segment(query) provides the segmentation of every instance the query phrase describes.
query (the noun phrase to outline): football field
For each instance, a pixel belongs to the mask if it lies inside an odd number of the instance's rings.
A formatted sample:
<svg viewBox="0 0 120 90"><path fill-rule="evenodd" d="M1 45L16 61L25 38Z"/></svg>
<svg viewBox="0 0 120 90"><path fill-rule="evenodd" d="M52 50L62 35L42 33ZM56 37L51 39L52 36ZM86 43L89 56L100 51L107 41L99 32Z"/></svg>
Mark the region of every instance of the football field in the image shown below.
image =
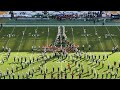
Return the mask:
<svg viewBox="0 0 120 90"><path fill-rule="evenodd" d="M46 73L46 79L51 79L51 71L53 75L52 79L58 79L58 75L60 80L61 79L65 79L65 71L67 74L67 79L72 79L72 74L74 74L73 80L74 79L79 79L79 72L80 74L81 72L81 77L80 79L97 79L95 78L101 79L104 74L103 78L105 79L109 79L120 78L119 67L120 57L120 53L119 51L112 54L112 48L118 45L118 50L120 47L120 26L65 26L65 32L69 42L73 43L78 46L79 46L79 50L81 50L82 52L82 56L81 60L78 54L78 58L76 53L69 53L70 58L68 57L64 59L62 57L58 58L59 57L54 56L53 52L47 52L46 55L48 56L43 58L43 53L38 50L37 50L40 46L40 50L43 46L50 46L54 41L57 35L58 31L58 27L56 26L47 26L41 27L43 26L25 27L19 27L13 26L9 27L4 27L0 28L0 70L2 73L2 79L13 79L13 74L15 75L14 79L18 79L18 74L20 79L24 78L25 79L29 78L30 79L44 79L44 73ZM8 52L6 51L3 52L3 47L11 48L11 52L10 56L7 61L7 59L6 59ZM32 54L32 46L36 46L36 50ZM84 55L85 53L91 57L89 58L85 58ZM82 51L82 46L84 45L86 50ZM96 57L93 61L92 55L93 55L97 56ZM88 46L91 45L91 49L89 52ZM68 65L69 64L70 64L71 70L69 70ZM26 73L30 73L29 72L31 73L27 77ZM34 74L32 77L33 68L34 70ZM84 67L84 71L82 73L82 71L83 66ZM9 75L7 74L7 70L9 71ZM110 65L110 67L108 70L108 65ZM114 62L116 62L116 65L114 65ZM104 63L104 66L102 66L102 63ZM14 60L15 56L16 58L14 62ZM12 67L13 69L13 73L12 72ZM74 60L73 58L72 56L74 56ZM25 58L26 56L26 60L25 62ZM99 58L100 55L100 60ZM105 56L104 58L102 57ZM38 60L36 59L39 58ZM15 68L18 67L17 69ZM54 66L54 71L53 69ZM113 71L112 69L113 66ZM93 69L93 74L92 72ZM118 69L118 74L117 71ZM62 75L61 73L62 70ZM117 72L117 76L116 75Z"/></svg>

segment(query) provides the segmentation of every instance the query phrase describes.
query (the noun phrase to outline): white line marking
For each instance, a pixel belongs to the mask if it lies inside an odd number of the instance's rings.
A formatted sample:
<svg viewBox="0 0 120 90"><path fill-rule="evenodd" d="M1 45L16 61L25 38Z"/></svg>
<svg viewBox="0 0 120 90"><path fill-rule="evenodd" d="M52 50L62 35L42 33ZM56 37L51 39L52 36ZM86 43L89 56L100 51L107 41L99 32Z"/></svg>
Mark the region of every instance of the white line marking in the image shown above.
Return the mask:
<svg viewBox="0 0 120 90"><path fill-rule="evenodd" d="M34 44L35 46L36 35L35 36L34 40ZM38 25L37 28L34 30L38 30Z"/></svg>
<svg viewBox="0 0 120 90"><path fill-rule="evenodd" d="M49 28L48 26L48 30L47 41L47 48L48 46L48 42L49 32Z"/></svg>
<svg viewBox="0 0 120 90"><path fill-rule="evenodd" d="M107 31L110 35L112 41L114 45L115 47L116 45L112 37L111 36L111 35L107 27L105 25L105 27Z"/></svg>
<svg viewBox="0 0 120 90"><path fill-rule="evenodd" d="M21 40L19 46L17 54L17 56L20 49L20 47L22 43L22 41L24 37L24 35L23 35ZM26 26L24 32L24 34L26 30Z"/></svg>
<svg viewBox="0 0 120 90"><path fill-rule="evenodd" d="M47 27L54 26L55 27L60 26L60 24L58 25L32 25L34 24L28 25L19 25L15 24L17 25L2 25L5 27L15 27L13 26L20 27L37 27L35 26L42 27ZM78 26L104 26L102 25L76 25L70 24L72 25L66 24L62 24L65 26L75 26L73 27ZM120 25L103 25L106 26L120 26Z"/></svg>
<svg viewBox="0 0 120 90"><path fill-rule="evenodd" d="M98 39L100 43L104 53L105 53L105 51L102 44L100 39ZM95 26L94 25L95 33L97 31ZM98 33L97 36L99 37Z"/></svg>
<svg viewBox="0 0 120 90"><path fill-rule="evenodd" d="M73 39L73 43L74 41L74 39L73 28L71 27Z"/></svg>
<svg viewBox="0 0 120 90"><path fill-rule="evenodd" d="M16 27L14 27L11 33L12 34L14 32L15 28ZM9 42L10 38L9 38L5 46L7 46L8 42Z"/></svg>
<svg viewBox="0 0 120 90"><path fill-rule="evenodd" d="M120 33L120 28L117 26L116 26L119 31Z"/></svg>
<svg viewBox="0 0 120 90"><path fill-rule="evenodd" d="M89 46L88 42L88 40L85 34L86 41ZM83 25L83 29L84 31L84 27Z"/></svg>
<svg viewBox="0 0 120 90"><path fill-rule="evenodd" d="M0 31L0 33L3 29L3 26Z"/></svg>
<svg viewBox="0 0 120 90"><path fill-rule="evenodd" d="M115 43L107 27L105 25L106 29L110 35L111 39L114 44L114 46L118 45L116 44ZM118 51L119 53L119 48Z"/></svg>
<svg viewBox="0 0 120 90"><path fill-rule="evenodd" d="M33 46L35 45L35 41L36 37L35 35L34 41L34 45ZM30 56L30 59L33 55L32 53ZM38 25L37 28L34 30L38 30Z"/></svg>

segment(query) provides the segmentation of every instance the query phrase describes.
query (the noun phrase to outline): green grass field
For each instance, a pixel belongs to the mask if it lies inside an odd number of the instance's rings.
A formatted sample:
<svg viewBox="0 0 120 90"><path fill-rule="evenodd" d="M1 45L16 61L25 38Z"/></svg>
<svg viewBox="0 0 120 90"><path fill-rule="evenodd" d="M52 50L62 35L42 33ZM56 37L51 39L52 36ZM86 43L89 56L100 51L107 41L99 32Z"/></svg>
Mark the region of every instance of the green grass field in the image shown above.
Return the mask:
<svg viewBox="0 0 120 90"><path fill-rule="evenodd" d="M48 45L49 45L55 40L57 33L57 27L49 27L50 32L48 37L48 27L25 27L2 27L4 28L0 29L0 47L5 46L7 46L11 48L13 52L14 50L15 52L19 50L20 51L25 51L29 52L31 49L32 45L36 45L36 47L41 46L41 47L45 45L46 47L47 43L47 38L48 40ZM85 50L88 50L88 45L90 44L92 48L92 51L98 52L101 51L111 51L112 47L118 45L119 47L120 43L120 27L114 26L94 26L96 27L90 26L86 26L80 27L82 26L76 26L78 27L66 27L66 34L67 36L69 41L74 42L75 44L80 46L80 50L83 44L84 46L85 44ZM37 31L40 36L39 36L36 38L33 36L35 32L35 29L37 29ZM15 34L15 37L8 38L7 35L10 34ZM83 36L84 32L83 28L86 29L86 32L88 36ZM109 34L110 36L109 35L106 39L105 37L105 34ZM25 31L25 35L23 37L22 32ZM95 35L95 31L97 31L98 35ZM72 33L72 29L70 28L73 28L73 32ZM100 39L97 37L101 37ZM20 45L20 49L19 49L19 45ZM2 48L1 49L2 51Z"/></svg>
<svg viewBox="0 0 120 90"><path fill-rule="evenodd" d="M43 67L41 67L44 72L45 68L48 68L48 72L46 76L47 80L48 79L52 78L50 73L52 70L53 65L55 68L54 76L53 77L57 78L57 68L60 67L60 71L62 70L64 73L64 69L66 66L66 69L69 62L71 67L72 67L71 72L69 70L65 71L68 73L67 79L71 79L71 76L72 70L74 74L75 73L74 79L76 79L78 78L78 74L79 70L81 73L81 66L80 68L71 61L72 59L72 57L71 56L69 61L67 57L63 62L59 62L61 61L57 59L57 57L50 59L45 63L44 62L41 57L41 53L40 53L36 51L33 55L31 52L31 48L34 44L36 47L40 46L40 47L49 45L55 40L57 33L57 27L3 27L4 28L0 28L0 63L0 69L3 74L5 73L6 75L6 69L8 68L10 71L11 74L11 68L13 67L14 69L15 79L17 79L17 75L19 72L20 76L20 80L22 77L22 71L26 76L26 72L30 71L28 70L32 71L33 66L35 70L35 73L33 77L30 74L29 78L32 79L37 79L35 78L42 79L44 78L44 75L40 73L40 72L38 69L39 65L44 64ZM120 58L120 53L118 52L111 54L112 47L116 46L117 44L120 49L120 27L114 26L82 26L72 27L66 26L68 27L65 27L66 34L69 41L78 45L80 50L82 49L82 45L85 45L85 52L86 50L89 55L93 55L92 54L97 56L96 60L94 61L93 63L91 58L90 60L84 59L84 56L82 56L82 60L79 59L81 58L75 59L77 58L74 59L78 61L78 63L83 64L84 68L84 71L81 76L82 79L95 79L94 74L92 74L88 75L87 70L88 66L90 67L89 70L91 70L91 68L94 68L97 73L98 71L99 75L99 79L101 79L102 75L103 72L104 74L104 79L106 76L106 72L113 72L112 73L112 78L114 78L114 76L117 67L119 71L118 64L120 61L119 56ZM29 58L35 58L35 62L27 66L23 69L20 68L22 68L20 63L16 61L16 63L14 63L14 56L18 57L22 56L23 57L27 57L27 63L29 60ZM7 62L6 58L4 64L3 65L2 60L6 57L7 53L8 52L2 52L2 46L6 46L10 48L11 48L11 54ZM115 66L113 71L107 69L108 64L110 64L110 68L114 63L115 60L117 63L117 65ZM98 66L95 61L97 60L98 60L98 55L100 55L101 57L100 62L100 66L99 64ZM35 38L33 35L35 34L35 30L37 30L38 35L39 36ZM109 56L108 60L105 56L105 59L103 61L102 57L104 55L109 55ZM88 45L91 45L91 52L88 52ZM16 35L14 36L9 38L7 35L9 34ZM84 29L86 29L87 36L84 36ZM38 61L36 61L36 57L39 56L40 56L40 60ZM17 71L16 72L15 68L17 64L19 67ZM47 51L47 56L50 56L54 53L48 53ZM110 35L106 38L105 39L105 34L109 34ZM104 67L103 69L102 67L102 62L104 61ZM118 73L117 78L120 78L120 73ZM73 55L75 53L69 53L69 55ZM23 31L25 31L25 35L22 34ZM108 74L108 78L110 78L110 73ZM9 78L7 74L6 76L7 80ZM76 73L76 71L75 71L76 67L78 68ZM96 32L99 34L95 35L95 33ZM12 78L12 73L11 75L11 80ZM48 33L48 28L49 28L49 32ZM63 78L64 80L64 76L63 74ZM73 28L73 33L72 31Z"/></svg>

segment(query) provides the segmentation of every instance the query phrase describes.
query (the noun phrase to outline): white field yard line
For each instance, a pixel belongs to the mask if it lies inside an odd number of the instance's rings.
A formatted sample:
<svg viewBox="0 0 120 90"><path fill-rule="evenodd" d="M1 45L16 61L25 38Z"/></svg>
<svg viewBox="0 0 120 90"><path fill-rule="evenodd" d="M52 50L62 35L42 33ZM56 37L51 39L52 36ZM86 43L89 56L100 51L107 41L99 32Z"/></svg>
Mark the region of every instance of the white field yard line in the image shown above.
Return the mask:
<svg viewBox="0 0 120 90"><path fill-rule="evenodd" d="M88 45L89 45L86 35L85 36L87 44ZM83 25L83 29L84 31L84 27Z"/></svg>
<svg viewBox="0 0 120 90"><path fill-rule="evenodd" d="M107 31L110 35L112 41L115 47L116 45L109 31L107 27L105 25L105 27ZM119 52L119 49L118 50ZM109 61L108 62L109 64Z"/></svg>
<svg viewBox="0 0 120 90"><path fill-rule="evenodd" d="M20 49L24 36L24 35L23 35L20 42L17 54L17 56ZM25 34L26 28L28 27L25 27L24 34Z"/></svg>
<svg viewBox="0 0 120 90"><path fill-rule="evenodd" d="M119 31L120 33L120 28L117 26L116 26Z"/></svg>
<svg viewBox="0 0 120 90"><path fill-rule="evenodd" d="M40 35L39 40L39 45L42 40L40 40L41 34L38 35ZM38 28L39 28L39 27L38 26ZM41 46L40 45L40 47L41 47Z"/></svg>
<svg viewBox="0 0 120 90"><path fill-rule="evenodd" d="M104 53L105 51L102 44L100 39L98 39L101 45L101 46L103 50ZM95 33L97 31L95 26L94 25ZM99 35L97 33L97 37L99 38Z"/></svg>
<svg viewBox="0 0 120 90"><path fill-rule="evenodd" d="M86 36L85 34L85 36L87 44L88 45L89 45L88 40ZM83 32L84 30L84 25L83 27ZM90 53L91 55L91 52Z"/></svg>
<svg viewBox="0 0 120 90"><path fill-rule="evenodd" d="M43 40L39 39L39 44L43 41L49 42L47 40L49 39L45 40ZM41 48L43 47L41 46L40 46ZM41 38L41 33L40 36ZM38 26L38 28L39 28L39 27ZM49 27L48 26L48 28L49 28ZM38 29L37 28L37 30L38 30ZM48 33L48 35L49 35L49 34ZM48 36L47 37L48 39Z"/></svg>
<svg viewBox="0 0 120 90"><path fill-rule="evenodd" d="M3 29L3 26L0 31L0 34ZM2 55L1 53L0 57Z"/></svg>
<svg viewBox="0 0 120 90"><path fill-rule="evenodd" d="M100 39L98 39L99 41L101 45L103 51L105 54L105 51ZM94 25L95 33L97 30L95 26ZM97 37L99 38L99 35L97 33Z"/></svg>
<svg viewBox="0 0 120 90"><path fill-rule="evenodd" d="M33 53L30 53L32 54L29 56L30 60L33 56ZM34 44L33 46L35 46L35 41L36 37L36 35L33 42ZM30 65L31 65L30 63L28 70L30 70ZM34 30L38 30L38 25L37 28ZM35 69L35 68L34 67L34 69Z"/></svg>
<svg viewBox="0 0 120 90"><path fill-rule="evenodd" d="M33 44L34 42L33 47L35 45L36 35L34 38ZM30 56L30 59L33 55L32 53ZM37 28L34 30L38 30L38 25Z"/></svg>
<svg viewBox="0 0 120 90"><path fill-rule="evenodd" d="M3 26L0 31L1 33L3 29ZM3 52L0 56L3 56L4 53Z"/></svg>
<svg viewBox="0 0 120 90"><path fill-rule="evenodd" d="M107 31L110 35L112 41L115 47L116 45L109 31L107 27L105 25L105 27Z"/></svg>
<svg viewBox="0 0 120 90"><path fill-rule="evenodd" d="M5 47L6 47L10 39L10 37L6 43ZM12 34L14 32L15 28L16 27L14 27L11 33Z"/></svg>
<svg viewBox="0 0 120 90"><path fill-rule="evenodd" d="M30 53L32 54L29 56L30 60L33 56L33 53ZM35 43L36 35L33 42L34 44L35 46ZM30 63L28 70L29 72L30 69L30 65L31 65ZM37 28L34 30L38 30L38 26Z"/></svg>
<svg viewBox="0 0 120 90"><path fill-rule="evenodd" d="M16 27L14 27L11 33L12 34L14 32L15 28ZM9 38L5 46L7 46L8 42L9 42L10 38Z"/></svg>
<svg viewBox="0 0 120 90"><path fill-rule="evenodd" d="M96 40L88 40L91 41L98 41ZM87 41L85 40L81 40L82 41ZM79 40L75 40L75 41L79 41Z"/></svg>
<svg viewBox="0 0 120 90"><path fill-rule="evenodd" d="M0 30L0 33L3 29L3 26Z"/></svg>
<svg viewBox="0 0 120 90"><path fill-rule="evenodd" d="M89 44L88 40L85 34L86 41L87 43L88 46ZM92 54L90 51L90 56ZM84 31L84 27L83 25L83 29ZM87 32L86 31L86 33L87 33Z"/></svg>
<svg viewBox="0 0 120 90"><path fill-rule="evenodd" d="M117 26L116 26L119 31L120 33L120 28ZM120 52L119 53L120 55Z"/></svg>
<svg viewBox="0 0 120 90"><path fill-rule="evenodd" d="M109 34L110 34L111 39L115 46L118 44L115 44L115 42L112 37L107 27L105 28L107 29ZM119 48L118 51L119 52ZM120 54L120 53L119 53L119 54Z"/></svg>
<svg viewBox="0 0 120 90"><path fill-rule="evenodd" d="M115 41L117 46L118 45L116 39L114 39L114 43ZM117 36L118 36L118 35L117 34Z"/></svg>
<svg viewBox="0 0 120 90"><path fill-rule="evenodd" d="M47 41L47 48L48 46L48 42L49 32L49 28L48 26L48 30Z"/></svg>
<svg viewBox="0 0 120 90"><path fill-rule="evenodd" d="M3 26L0 30L0 34L3 29Z"/></svg>
<svg viewBox="0 0 120 90"><path fill-rule="evenodd" d="M43 40L40 39L41 38L41 34L38 35L40 35L39 39L39 42L38 42L41 50L42 46L40 46L40 44ZM39 26L37 30L40 29ZM40 54L39 52L38 56Z"/></svg>
<svg viewBox="0 0 120 90"><path fill-rule="evenodd" d="M39 44L43 41L47 41L45 40L41 40L39 37ZM39 26L37 30L40 29ZM40 36L41 38L41 34L39 34ZM39 45L41 48L43 47Z"/></svg>
<svg viewBox="0 0 120 90"><path fill-rule="evenodd" d="M35 43L36 38L36 34L34 40L34 46L36 42ZM37 28L34 30L38 30L38 26Z"/></svg>
<svg viewBox="0 0 120 90"><path fill-rule="evenodd" d="M117 26L116 26L119 31L120 33L120 28Z"/></svg>
<svg viewBox="0 0 120 90"><path fill-rule="evenodd" d="M23 25L18 25L20 24L12 25L2 25L5 27L15 27L13 26L18 27L37 27L35 26L43 27L47 27L52 26L57 27L55 26L60 26L61 24L57 25L49 25L51 24L45 25L34 25L36 24L32 25L34 24L28 25L26 25L26 23ZM63 24L62 25L67 26L104 26L102 25L83 25L85 24L81 25L76 25L70 24L72 25L67 24ZM115 25L111 24L113 25L103 25L106 26L120 26L120 23L119 25Z"/></svg>
<svg viewBox="0 0 120 90"><path fill-rule="evenodd" d="M47 48L48 46L48 42L49 32L49 28L48 26L48 30L47 41ZM48 63L45 63L45 68L44 66L45 72L46 74L46 64ZM40 41L40 40L39 39L39 41Z"/></svg>
<svg viewBox="0 0 120 90"><path fill-rule="evenodd" d="M71 27L72 32L73 42L74 44L74 38L73 27Z"/></svg>

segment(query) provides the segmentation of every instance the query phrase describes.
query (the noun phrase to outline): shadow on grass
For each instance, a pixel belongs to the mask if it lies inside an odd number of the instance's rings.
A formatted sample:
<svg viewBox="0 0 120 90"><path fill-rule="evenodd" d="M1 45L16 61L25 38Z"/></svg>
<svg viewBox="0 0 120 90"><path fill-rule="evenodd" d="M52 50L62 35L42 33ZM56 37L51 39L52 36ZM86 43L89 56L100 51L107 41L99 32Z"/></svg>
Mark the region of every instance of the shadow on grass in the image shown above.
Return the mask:
<svg viewBox="0 0 120 90"><path fill-rule="evenodd" d="M102 71L104 72L108 71L108 69L104 70L106 71Z"/></svg>
<svg viewBox="0 0 120 90"><path fill-rule="evenodd" d="M108 59L102 59L104 60L100 60L102 61L106 61Z"/></svg>
<svg viewBox="0 0 120 90"><path fill-rule="evenodd" d="M91 65L91 67L96 66L96 64L92 64L94 65Z"/></svg>
<svg viewBox="0 0 120 90"><path fill-rule="evenodd" d="M19 71L23 70L23 69L25 69L29 67L29 65L25 66L22 70L21 66L17 68L21 68L21 69L18 70L14 72L13 73L15 73ZM30 65L33 65L39 62L42 62L42 60L39 61L36 61L37 62L31 63ZM48 60L50 60L50 59L46 60L46 63L41 64L42 67L44 64L46 64L47 62L50 62ZM39 72L39 71L36 71L35 73ZM12 63L9 63L9 64L12 64ZM52 59L52 58L51 58ZM20 63L21 64L21 63ZM12 74L12 73L11 74Z"/></svg>
<svg viewBox="0 0 120 90"><path fill-rule="evenodd" d="M45 75L40 73L34 76Z"/></svg>
<svg viewBox="0 0 120 90"><path fill-rule="evenodd" d="M94 75L91 79L95 79Z"/></svg>
<svg viewBox="0 0 120 90"><path fill-rule="evenodd" d="M82 76L84 77L88 77L93 74L89 74L89 75Z"/></svg>
<svg viewBox="0 0 120 90"><path fill-rule="evenodd" d="M86 72L84 73L81 74L84 75L88 73L89 72Z"/></svg>
<svg viewBox="0 0 120 90"><path fill-rule="evenodd" d="M103 67L99 68L96 70L99 70L103 68Z"/></svg>
<svg viewBox="0 0 120 90"><path fill-rule="evenodd" d="M92 63L94 62L87 64L89 65L94 64Z"/></svg>
<svg viewBox="0 0 120 90"><path fill-rule="evenodd" d="M116 67L116 69L119 69L120 67Z"/></svg>
<svg viewBox="0 0 120 90"><path fill-rule="evenodd" d="M99 66L100 65L96 65L96 66L93 67L95 68Z"/></svg>
<svg viewBox="0 0 120 90"><path fill-rule="evenodd" d="M115 54L113 53L109 54L107 55L109 56Z"/></svg>

